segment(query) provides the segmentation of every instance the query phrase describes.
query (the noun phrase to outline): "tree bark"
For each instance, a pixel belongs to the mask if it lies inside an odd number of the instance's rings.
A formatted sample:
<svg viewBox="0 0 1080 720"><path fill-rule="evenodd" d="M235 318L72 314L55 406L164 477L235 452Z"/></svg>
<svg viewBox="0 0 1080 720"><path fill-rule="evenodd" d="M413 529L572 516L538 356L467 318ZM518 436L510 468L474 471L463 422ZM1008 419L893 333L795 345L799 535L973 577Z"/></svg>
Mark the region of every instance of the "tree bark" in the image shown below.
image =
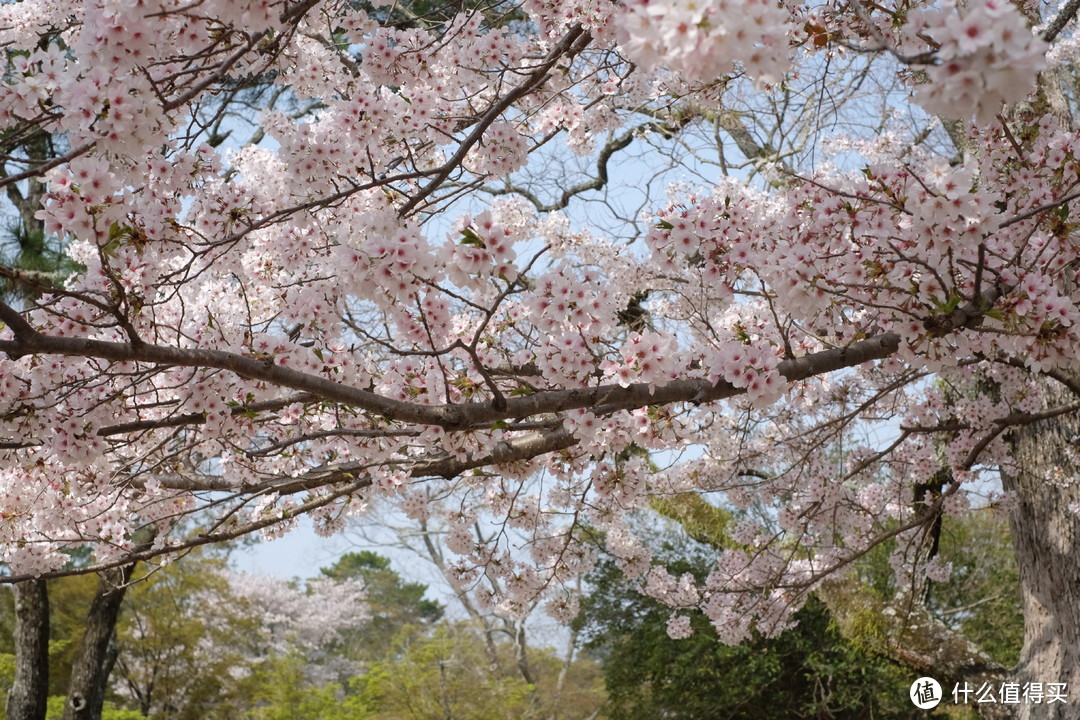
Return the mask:
<svg viewBox="0 0 1080 720"><path fill-rule="evenodd" d="M1080 514L1080 484L1074 480L1076 467L1069 457L1070 446L1080 434L1080 416L1070 414L1016 429L1011 437L1015 466L1002 472L1004 488L1017 496L1010 510L1010 520L1020 577L1025 628L1024 648L1013 678L1014 682L1026 683L1065 683L1070 697L1067 704L1021 704L1017 706L1021 720L1080 718ZM1063 399L1051 396L1051 403Z"/></svg>
<svg viewBox="0 0 1080 720"><path fill-rule="evenodd" d="M49 610L46 580L30 580L13 585L15 604L15 628L14 633L16 664L13 684L9 692L6 716L8 720L44 720L46 715L48 692L48 664Z"/></svg>
<svg viewBox="0 0 1080 720"><path fill-rule="evenodd" d="M102 712L108 678L116 659L115 629L121 606L134 566L130 564L119 568L110 569L99 574L99 587L87 615L86 630L73 664L71 679L63 716L63 720L100 720Z"/></svg>

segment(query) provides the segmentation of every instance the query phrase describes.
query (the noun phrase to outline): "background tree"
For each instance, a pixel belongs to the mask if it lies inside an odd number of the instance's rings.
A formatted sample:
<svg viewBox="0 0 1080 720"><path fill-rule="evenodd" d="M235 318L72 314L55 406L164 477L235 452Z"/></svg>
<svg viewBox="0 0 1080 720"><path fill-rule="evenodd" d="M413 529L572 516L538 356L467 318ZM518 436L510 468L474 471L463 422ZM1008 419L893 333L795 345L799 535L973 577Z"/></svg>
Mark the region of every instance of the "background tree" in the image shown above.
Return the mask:
<svg viewBox="0 0 1080 720"><path fill-rule="evenodd" d="M605 716L625 718L865 717L914 718L924 714L910 703L907 695L912 679L903 636L892 631L902 613L887 617L861 593L841 598L835 590L827 596L837 615L816 598L797 613L799 623L773 640L757 637L744 646L725 647L704 617L690 617L692 636L677 640L667 634L674 618L670 607L649 597L640 584L628 581L609 557L587 576L591 589L582 604L581 622L588 648L601 659L609 698ZM1008 667L1016 662L1023 639L1019 581L1012 558L1006 518L1000 513L985 513L946 523L939 559L956 564L958 571L946 582L930 584L928 603L934 615L983 646L995 650L994 660ZM707 575L713 551L734 546L729 532L737 524L730 514L714 507L674 498L654 504L670 520L652 531L650 545L671 574ZM897 595L889 558L895 547L882 546L856 566L862 590L881 604Z"/></svg>
<svg viewBox="0 0 1080 720"><path fill-rule="evenodd" d="M390 559L371 551L345 553L331 567L321 569L323 575L337 581L349 580L357 582L362 587L371 618L361 627L344 630L342 654L368 661L384 658L391 653L394 637L407 626L429 626L442 618L444 610L439 602L425 598L427 586L417 582L405 582L397 572L390 567Z"/></svg>
<svg viewBox="0 0 1080 720"><path fill-rule="evenodd" d="M224 558L189 556L134 585L127 599L118 630L118 657L113 688L145 717L207 718L236 708L237 681L252 670L252 639L261 634L264 616L243 602L230 585Z"/></svg>
<svg viewBox="0 0 1080 720"><path fill-rule="evenodd" d="M370 698L377 718L419 720L423 718L596 718L602 698L594 669L587 661L575 667L576 686L556 697L551 693L561 663L550 650L533 650L533 665L538 683L535 687L526 682L512 662L514 650L512 642L499 642L498 651L504 655L502 664L493 665L489 663L481 628L471 624L442 622L429 634L403 632L397 639L397 649L392 660L374 663L367 674L358 680L363 695Z"/></svg>

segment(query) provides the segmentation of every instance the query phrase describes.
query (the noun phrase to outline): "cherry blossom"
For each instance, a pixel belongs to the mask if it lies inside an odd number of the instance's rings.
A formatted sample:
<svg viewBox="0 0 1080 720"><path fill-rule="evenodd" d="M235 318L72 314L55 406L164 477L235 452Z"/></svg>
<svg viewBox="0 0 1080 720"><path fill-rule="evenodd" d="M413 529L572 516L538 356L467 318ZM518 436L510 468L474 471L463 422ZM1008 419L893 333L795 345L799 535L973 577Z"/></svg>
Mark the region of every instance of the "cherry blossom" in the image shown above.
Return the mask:
<svg viewBox="0 0 1080 720"><path fill-rule="evenodd" d="M965 111L973 107L980 122L988 123L1004 104L1021 100L1034 90L1035 75L1046 66L1047 44L1027 31L1019 10L1011 3L988 0L986 2L970 3L960 9L947 4L940 10L921 11L910 18L909 36L931 37L940 46L934 64L925 69L929 83L919 87L917 101L929 112L956 118L958 109Z"/></svg>
<svg viewBox="0 0 1080 720"><path fill-rule="evenodd" d="M1009 2L799 7L769 2L532 2L499 17L481 12L411 19L389 4L365 12L338 0L222 2L32 0L0 6L0 41L8 51L0 107L11 196L41 186L28 214L78 268L53 274L0 267L26 298L0 304L0 558L17 578L61 571L72 547L91 546L94 570L254 533L276 538L309 516L323 535L388 506L441 531L451 581L485 605L524 615L540 600L562 619L574 613L573 583L604 550L645 592L674 606L669 633L685 637L691 612L703 611L727 643L782 631L807 595L884 541L896 544L896 572L941 582L951 569L919 554L934 520L997 503L978 489L994 471L1016 469L1010 432L1075 411L1046 386L1074 393L1080 309L1076 204L1080 141L1033 91L1049 52L1072 41L1064 23L1040 30ZM657 565L632 520L653 501L694 496L737 516L707 578L673 577ZM779 107L830 88L841 58L854 78L904 77L881 103L916 102L880 122L881 134L860 131L869 107L798 110L818 124L792 131ZM628 148L684 169L663 201L619 154ZM907 112L926 132L904 134L894 122ZM24 149L37 137L49 137L49 158ZM698 153L703 134L724 147ZM752 122L777 115L773 129Z"/></svg>

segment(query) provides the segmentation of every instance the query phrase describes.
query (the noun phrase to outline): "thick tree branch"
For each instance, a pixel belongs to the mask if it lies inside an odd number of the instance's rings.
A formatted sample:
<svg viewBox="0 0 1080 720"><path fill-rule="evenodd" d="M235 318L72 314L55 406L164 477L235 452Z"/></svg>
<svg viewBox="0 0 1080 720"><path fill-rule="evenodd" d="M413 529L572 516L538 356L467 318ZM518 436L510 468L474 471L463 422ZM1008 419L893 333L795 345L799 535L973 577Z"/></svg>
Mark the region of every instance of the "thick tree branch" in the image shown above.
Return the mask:
<svg viewBox="0 0 1080 720"><path fill-rule="evenodd" d="M487 466L515 462L571 447L578 442L577 437L561 428L549 431L534 433L498 443L489 453L461 458L450 456L370 463L352 462L315 469L303 476L292 478L276 478L242 487L244 492L251 495L273 492L283 495L298 493L364 477L373 466L395 467L407 471L410 476L416 478L434 477L453 478L467 471ZM137 486L152 478L165 488L188 491L237 491L236 482L219 475L154 474L132 483Z"/></svg>
<svg viewBox="0 0 1080 720"><path fill-rule="evenodd" d="M1042 39L1049 43L1054 41L1067 24L1075 18L1080 8L1080 0L1070 0L1051 20L1042 34Z"/></svg>
<svg viewBox="0 0 1080 720"><path fill-rule="evenodd" d="M703 378L680 380L657 386L642 383L542 391L524 397L508 398L500 409L490 402L426 405L395 399L274 364L272 360L255 358L225 351L141 344L137 345L77 338L47 336L37 332L13 309L0 302L0 318L14 331L15 340L0 341L0 351L14 357L33 354L96 358L118 362L136 362L150 365L219 368L243 377L307 393L327 401L345 403L390 420L440 426L449 430L459 430L500 420L523 419L537 415L586 408L606 412L682 402L701 404L742 395L746 390L723 380L714 384ZM892 356L900 347L900 337L894 333L885 333L839 348L835 348L784 361L777 368L790 383ZM975 326L1005 291L995 286L978 301L926 322L931 335L938 338L961 328Z"/></svg>
<svg viewBox="0 0 1080 720"><path fill-rule="evenodd" d="M95 358L119 362L136 362L159 366L205 367L227 370L247 379L259 380L311 394L324 400L349 404L391 420L439 426L454 430L500 420L525 418L539 414L602 406L608 411L679 402L705 403L742 394L745 390L723 381L714 384L705 379L680 380L660 386L638 383L627 386L613 385L538 392L530 396L507 399L503 410L496 409L489 403L426 405L398 400L277 365L270 361L218 350L179 348L146 344L139 345L75 338L47 336L37 333L15 312L0 308L0 317L12 327L18 326L15 340L0 341L0 350L13 358L31 354ZM790 381L796 381L890 356L900 348L899 335L887 333L843 347L815 353L780 363L780 372Z"/></svg>

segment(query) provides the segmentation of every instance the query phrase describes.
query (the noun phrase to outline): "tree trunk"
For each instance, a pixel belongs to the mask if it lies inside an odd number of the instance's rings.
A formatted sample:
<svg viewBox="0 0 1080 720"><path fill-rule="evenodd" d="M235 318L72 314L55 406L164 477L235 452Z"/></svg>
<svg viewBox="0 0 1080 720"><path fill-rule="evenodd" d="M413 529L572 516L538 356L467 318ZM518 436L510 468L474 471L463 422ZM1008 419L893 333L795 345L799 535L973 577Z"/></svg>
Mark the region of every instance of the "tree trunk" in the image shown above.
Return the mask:
<svg viewBox="0 0 1080 720"><path fill-rule="evenodd" d="M1020 574L1025 630L1024 647L1012 681L1022 683L1041 683L1044 691L1050 683L1065 683L1070 697L1067 704L1020 704L1016 707L1022 720L1080 718L1080 514L1080 484L1074 480L1075 466L1068 457L1070 445L1080 434L1080 417L1071 414L1016 429L1011 438L1016 466L1002 473L1004 489L1016 493L1016 501L1010 511L1011 530Z"/></svg>
<svg viewBox="0 0 1080 720"><path fill-rule="evenodd" d="M9 692L6 716L8 720L45 720L48 694L48 665L49 609L46 582L42 580L31 580L13 585L15 604L15 624L14 635L16 664L13 684Z"/></svg>
<svg viewBox="0 0 1080 720"><path fill-rule="evenodd" d="M100 573L98 589L88 613L85 633L73 664L71 679L62 720L100 720L103 706L108 678L116 659L115 628L128 582L134 568L133 564Z"/></svg>

